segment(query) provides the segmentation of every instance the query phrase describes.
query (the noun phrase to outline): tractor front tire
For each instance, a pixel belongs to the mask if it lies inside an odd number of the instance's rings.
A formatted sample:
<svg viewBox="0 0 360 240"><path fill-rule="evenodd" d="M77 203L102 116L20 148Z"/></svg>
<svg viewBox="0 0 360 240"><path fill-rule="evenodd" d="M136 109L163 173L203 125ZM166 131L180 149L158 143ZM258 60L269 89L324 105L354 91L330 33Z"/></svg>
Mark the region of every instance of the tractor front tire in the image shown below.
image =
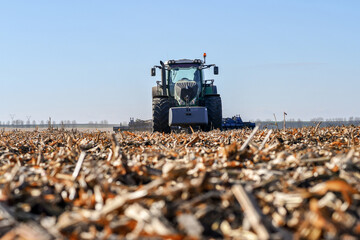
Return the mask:
<svg viewBox="0 0 360 240"><path fill-rule="evenodd" d="M170 133L171 130L169 124L169 113L170 103L169 98L165 97L154 97L152 103L152 111L153 115L152 122L152 130L153 132L157 132Z"/></svg>
<svg viewBox="0 0 360 240"><path fill-rule="evenodd" d="M222 129L222 108L221 97L218 95L214 95L210 96L206 96L205 99L205 105L207 109L208 115L208 124L205 128L207 131L215 129Z"/></svg>

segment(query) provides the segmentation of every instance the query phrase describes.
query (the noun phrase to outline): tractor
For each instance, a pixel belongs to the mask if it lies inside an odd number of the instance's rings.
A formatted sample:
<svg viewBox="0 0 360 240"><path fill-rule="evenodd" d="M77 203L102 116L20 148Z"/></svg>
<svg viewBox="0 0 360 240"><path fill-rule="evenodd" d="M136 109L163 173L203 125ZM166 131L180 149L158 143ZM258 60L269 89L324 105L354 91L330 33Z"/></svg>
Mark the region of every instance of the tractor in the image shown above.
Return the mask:
<svg viewBox="0 0 360 240"><path fill-rule="evenodd" d="M222 129L222 110L221 97L217 92L217 88L214 84L214 80L205 80L204 74L203 70L213 67L213 71L214 75L218 75L219 69L215 64L206 64L206 53L204 53L204 60L199 59L189 60L191 59L169 60L165 62L160 61L160 65L151 68L151 76L156 76L156 69L160 69L161 73L161 81L157 81L157 85L152 88L152 131L157 132L170 133L172 128L185 128L190 126L194 128L197 127L204 131L209 131L213 129Z"/></svg>

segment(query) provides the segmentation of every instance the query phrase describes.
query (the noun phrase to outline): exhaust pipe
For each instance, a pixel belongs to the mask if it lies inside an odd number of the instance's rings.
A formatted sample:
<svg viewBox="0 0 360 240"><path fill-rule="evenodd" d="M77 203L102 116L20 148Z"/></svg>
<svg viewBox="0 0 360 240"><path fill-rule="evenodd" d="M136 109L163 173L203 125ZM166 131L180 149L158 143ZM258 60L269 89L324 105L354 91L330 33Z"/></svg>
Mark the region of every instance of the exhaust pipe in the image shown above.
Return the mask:
<svg viewBox="0 0 360 240"><path fill-rule="evenodd" d="M161 61L160 60L161 68L161 74L162 86L163 94L164 96L168 95L166 93L166 72L164 63Z"/></svg>

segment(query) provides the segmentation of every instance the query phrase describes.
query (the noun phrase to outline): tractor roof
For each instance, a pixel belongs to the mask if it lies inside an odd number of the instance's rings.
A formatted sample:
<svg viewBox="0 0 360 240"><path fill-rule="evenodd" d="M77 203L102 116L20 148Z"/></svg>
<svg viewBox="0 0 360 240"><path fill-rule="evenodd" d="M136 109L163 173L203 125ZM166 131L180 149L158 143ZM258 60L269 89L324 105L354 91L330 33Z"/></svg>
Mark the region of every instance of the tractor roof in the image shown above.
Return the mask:
<svg viewBox="0 0 360 240"><path fill-rule="evenodd" d="M190 60L192 59L180 59L178 60L169 60L165 62L166 65L181 64L202 64L203 62L202 60L198 59Z"/></svg>

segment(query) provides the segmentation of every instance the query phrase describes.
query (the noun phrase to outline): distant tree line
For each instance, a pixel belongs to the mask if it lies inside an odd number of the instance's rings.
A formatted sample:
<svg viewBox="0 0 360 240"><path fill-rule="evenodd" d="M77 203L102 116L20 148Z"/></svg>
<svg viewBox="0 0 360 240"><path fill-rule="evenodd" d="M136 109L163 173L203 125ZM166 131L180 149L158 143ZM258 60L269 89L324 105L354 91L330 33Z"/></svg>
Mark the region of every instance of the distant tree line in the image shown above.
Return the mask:
<svg viewBox="0 0 360 240"><path fill-rule="evenodd" d="M96 122L91 121L87 124L91 125L108 125L109 124L107 120L101 120L100 122L94 121Z"/></svg>
<svg viewBox="0 0 360 240"><path fill-rule="evenodd" d="M109 125L108 121L106 120L102 120L98 122L96 120L95 122L91 121L89 123L85 124L79 124L74 120L62 120L58 122L55 121L50 118L47 120L42 120L37 122L36 120L32 120L32 122L29 117L26 121L19 119L14 119L6 121L0 121L0 127L12 127L27 128L42 127L40 128L47 127L62 127L64 128L79 127L79 125L86 127L88 126L91 127L105 127Z"/></svg>
<svg viewBox="0 0 360 240"><path fill-rule="evenodd" d="M321 127L332 126L352 125L359 126L360 124L360 117L356 117L342 118L329 118L325 119L321 117L316 117L318 118L313 118L308 121L303 121L300 119L294 120L296 119L291 118L289 119L285 119L286 127L287 128L299 128L304 127L315 126L319 123ZM268 119L264 121L257 119L255 122L257 126L261 127L262 128L276 128L283 129L284 125L284 121L282 120L276 120L278 121Z"/></svg>
<svg viewBox="0 0 360 240"><path fill-rule="evenodd" d="M38 126L39 127L43 127L59 125L68 126L74 126L77 124L76 120L63 120L58 123L58 125L56 121L51 121L50 117L49 120L42 120L38 122L36 120L32 120L32 121L29 119L26 121L19 119L9 121L0 121L0 126L5 127L14 127L12 126L19 127L24 127L29 126L34 127Z"/></svg>

